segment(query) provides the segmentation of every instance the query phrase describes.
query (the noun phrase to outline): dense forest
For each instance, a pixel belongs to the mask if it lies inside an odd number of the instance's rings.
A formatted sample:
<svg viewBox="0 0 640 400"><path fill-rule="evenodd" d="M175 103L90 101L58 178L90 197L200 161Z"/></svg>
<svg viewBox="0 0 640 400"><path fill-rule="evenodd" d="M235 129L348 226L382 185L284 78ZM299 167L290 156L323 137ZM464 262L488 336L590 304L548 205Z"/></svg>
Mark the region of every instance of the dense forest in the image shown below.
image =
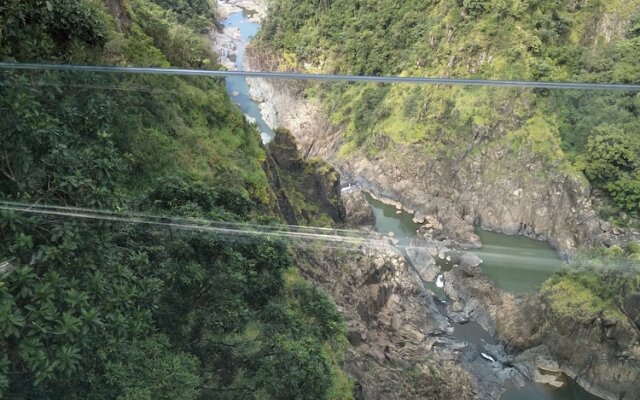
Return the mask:
<svg viewBox="0 0 640 400"><path fill-rule="evenodd" d="M269 17L259 36L263 62L284 70L301 70L351 74L463 77L494 79L612 83L640 83L640 3L636 1L526 0L415 0L398 2L383 0L273 0ZM309 90L308 95L320 96L333 121L346 129L343 154L364 150L371 154L390 150L389 142L423 148L426 155L445 154L453 147L478 139L478 132L514 131L510 137L490 137L503 147L527 145L549 164L570 171L583 172L594 187L604 190L612 200L608 215L621 211L638 215L640 209L640 94L599 91L591 92L501 89L463 87L459 88L340 84Z"/></svg>
<svg viewBox="0 0 640 400"><path fill-rule="evenodd" d="M344 321L328 298L299 276L287 243L266 236L239 240L215 233L170 228L168 218L155 225L102 220L84 220L62 215L40 215L4 210L0 212L0 350L0 397L15 399L127 399L272 398L311 399L351 397L352 383L339 367L345 342ZM56 211L79 207L115 211L124 217L143 214L220 221L242 224L282 222L275 205L276 196L264 169L266 154L257 130L229 100L222 80L210 78L2 70L0 78L0 201L64 207ZM0 6L0 60L7 62L33 62L212 68L218 66L207 42L200 34L212 26L214 12L208 0L157 1L145 0L31 0L2 2Z"/></svg>

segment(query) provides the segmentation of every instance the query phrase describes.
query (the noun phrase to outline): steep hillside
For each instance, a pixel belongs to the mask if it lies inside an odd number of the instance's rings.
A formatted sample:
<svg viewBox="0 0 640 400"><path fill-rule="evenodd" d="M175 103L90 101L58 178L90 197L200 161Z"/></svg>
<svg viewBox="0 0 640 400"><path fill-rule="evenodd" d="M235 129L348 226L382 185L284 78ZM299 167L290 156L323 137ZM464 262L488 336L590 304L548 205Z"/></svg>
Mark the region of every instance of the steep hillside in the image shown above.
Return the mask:
<svg viewBox="0 0 640 400"><path fill-rule="evenodd" d="M201 224L203 219L225 222L242 231L258 223L280 222L274 190L264 170L267 156L256 129L229 100L222 80L140 75L1 70L0 79L0 297L0 397L50 399L234 399L239 397L308 399L352 397L352 382L339 368L346 341L344 320L327 297L298 276L286 242L268 237L233 237ZM170 2L139 0L33 0L3 2L0 6L0 61L200 67L216 67L207 42L196 32L211 26L209 1ZM29 213L10 210L23 204L34 204ZM93 210L92 219L79 218L85 207Z"/></svg>
<svg viewBox="0 0 640 400"><path fill-rule="evenodd" d="M588 389L607 398L632 398L637 391L638 342L637 307L638 282L637 243L640 238L637 219L640 205L640 96L637 92L548 90L512 88L363 84L283 84L278 81L256 80L252 88L255 99L265 99L266 120L291 129L305 155L329 158L345 174L374 192L397 200L419 220L427 218L441 222L444 228L433 239L450 239L476 246L475 223L486 229L547 240L559 251L570 254L583 247L605 247L575 258L572 265L549 280L539 294L509 303L498 297L494 318L499 336L516 352L541 344L562 369ZM456 0L391 2L383 0L357 1L272 1L270 15L250 53L251 68L334 73L610 83L640 83L640 3L636 1L494 1ZM470 304L483 299L481 291L472 291L479 280L454 268ZM492 290L484 298L497 297Z"/></svg>
<svg viewBox="0 0 640 400"><path fill-rule="evenodd" d="M321 150L327 158L335 156L343 168L367 179L414 210L437 212L453 227L468 215L489 229L550 239L556 248L566 252L576 246L611 240L611 232L600 228L591 210L588 183L607 192L611 201L603 210L606 217L615 216L621 222L638 213L640 160L638 94L625 92L588 92L518 89L398 85L326 84L303 93L322 108L327 119L342 132ZM475 77L479 78L627 83L640 81L636 60L640 53L639 2L523 1L410 1L399 5L385 1L334 1L324 2L276 0L252 53L254 67L358 74ZM325 132L298 137L304 149L327 139ZM453 231L449 235L469 241L470 235ZM376 164L382 171L371 172Z"/></svg>

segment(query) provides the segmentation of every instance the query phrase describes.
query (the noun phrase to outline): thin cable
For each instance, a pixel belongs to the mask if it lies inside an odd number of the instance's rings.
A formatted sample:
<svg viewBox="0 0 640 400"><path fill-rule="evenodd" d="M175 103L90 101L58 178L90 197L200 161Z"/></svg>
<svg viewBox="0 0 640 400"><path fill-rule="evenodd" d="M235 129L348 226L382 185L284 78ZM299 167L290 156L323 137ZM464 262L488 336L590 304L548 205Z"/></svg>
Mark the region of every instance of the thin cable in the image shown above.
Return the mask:
<svg viewBox="0 0 640 400"><path fill-rule="evenodd" d="M20 212L26 213L74 218L149 225L173 228L183 230L216 233L231 236L258 236L279 237L285 239L296 239L306 241L317 241L356 245L362 243L367 237L352 230L353 236L341 235L336 230L335 234L319 233L311 231L304 232L305 227L293 227L294 229L286 225L274 226L250 224L238 224L206 220L194 220L147 216L148 215L120 213L120 214L76 208L64 208L30 205L26 206L8 202L0 202L0 210ZM199 225L199 223L207 222L207 225Z"/></svg>
<svg viewBox="0 0 640 400"><path fill-rule="evenodd" d="M640 84L577 83L567 82L543 82L525 81L446 78L379 76L339 75L331 74L304 74L280 72L238 71L206 70L167 68L133 67L103 66L90 66L45 64L0 63L0 70L26 70L113 73L171 75L192 76L225 77L249 77L275 79L306 80L337 81L383 83L429 84L434 85L447 85L538 88L555 89L592 90L615 90L635 92L640 91Z"/></svg>
<svg viewBox="0 0 640 400"><path fill-rule="evenodd" d="M40 209L47 210L53 210L61 212L74 213L78 212L83 213L99 214L105 216L126 217L131 219L136 218L150 220L178 222L184 224L208 224L215 222L217 225L232 228L242 228L249 225L245 223L241 223L221 221L214 221L202 218L188 218L140 213L127 211L126 213L112 210L90 209L76 207L51 205L45 204L4 201L0 201L0 210L2 206L9 208L17 208L24 212ZM360 231L352 229L346 229L306 226L279 224L272 225L253 225L268 231L289 231L313 233L326 232L348 236L359 239L363 239L366 236Z"/></svg>
<svg viewBox="0 0 640 400"><path fill-rule="evenodd" d="M311 246L319 246L330 249L343 249L360 245L367 241L373 241L372 246L378 246L389 245L385 236L381 234L375 235L367 234L360 231L317 227L311 227L284 225L265 225L222 222L203 219L172 218L135 213L121 213L105 210L94 210L72 207L28 204L2 201L0 205L0 210L20 212L24 213L113 222L165 227L183 231L204 232L220 234L226 239L249 238L258 236L275 237L286 240L296 240L296 245ZM526 260L529 264L522 266L513 263L514 268L536 271L554 269L563 264L561 260L530 255L523 255L505 254L494 247L490 252L484 251L478 254L481 258L489 257L503 261L509 259L522 261ZM630 260L619 260L608 263L606 269L616 269L620 271L634 271L640 267L640 263ZM0 263L0 272L11 265L11 259ZM405 251L416 246L396 244L396 248ZM333 235L322 231L332 231ZM474 253L474 249L465 251Z"/></svg>

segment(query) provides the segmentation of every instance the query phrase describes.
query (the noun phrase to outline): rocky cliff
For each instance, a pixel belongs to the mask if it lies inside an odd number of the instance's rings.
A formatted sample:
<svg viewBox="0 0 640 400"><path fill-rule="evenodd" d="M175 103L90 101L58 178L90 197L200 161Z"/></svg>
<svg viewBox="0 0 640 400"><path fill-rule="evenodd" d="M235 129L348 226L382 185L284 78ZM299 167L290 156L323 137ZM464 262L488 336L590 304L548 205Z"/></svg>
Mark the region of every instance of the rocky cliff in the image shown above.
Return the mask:
<svg viewBox="0 0 640 400"><path fill-rule="evenodd" d="M315 226L328 225L335 223L341 224L345 222L345 209L340 196L340 175L334 167L319 158L303 159L300 154L292 134L287 129L276 129L274 139L266 146L267 158L264 164L264 169L268 176L277 198L279 214L283 216L288 224L294 225L299 224Z"/></svg>
<svg viewBox="0 0 640 400"><path fill-rule="evenodd" d="M510 361L528 379L544 382L552 375L561 381L563 372L569 376L590 392L606 399L635 399L640 391L640 332L635 321L640 310L637 304L637 294L629 294L624 301L628 309L627 314L615 313L614 317L604 312L580 312L581 299L556 300L553 291L546 290L539 294L516 296L501 290L486 277L479 266L480 259L469 256L461 260L460 266L444 273L445 291L454 302L451 307L450 317L456 320L474 319L503 342L514 356ZM567 302L572 304L572 310L559 306Z"/></svg>
<svg viewBox="0 0 640 400"><path fill-rule="evenodd" d="M557 303L546 295L541 295L537 331L533 338L547 345L562 370L575 379L586 389L606 399L637 399L640 392L640 332L633 322L625 318L613 318L603 313L596 315L591 314L567 313L557 308Z"/></svg>
<svg viewBox="0 0 640 400"><path fill-rule="evenodd" d="M470 375L453 360L441 358L433 349L441 335L445 334L449 323L438 313L431 297L427 295L417 282L403 256L392 246L380 240L368 240L355 250L301 249L296 253L303 275L327 292L347 319L350 345L344 367L357 381L357 399L470 399L474 398L474 387Z"/></svg>
<svg viewBox="0 0 640 400"><path fill-rule="evenodd" d="M478 244L478 237L472 232L475 222L485 229L512 235L517 234L548 241L561 253L571 253L578 247L640 240L640 233L637 229L619 230L599 218L592 205L591 188L582 175L571 171L562 162L551 162L529 145L511 146L506 138L510 129L503 125L494 127L492 131L478 129L468 141L450 144L446 151L438 154L425 154L422 147L395 143L381 133L376 140L379 150L375 155L354 149L345 153L343 132L341 128L329 122L330 117L317 99L306 99L302 83L262 79L249 79L252 97L261 103L261 108L265 121L272 126L282 126L290 129L294 134L303 157L320 157L336 165L344 176L356 179L358 183L375 194L396 200L406 209L422 216L433 215L444 225L444 237L463 243ZM260 69L271 66L261 64L260 50L253 48L248 51L247 64L250 69ZM508 114L511 105L506 101L502 106Z"/></svg>

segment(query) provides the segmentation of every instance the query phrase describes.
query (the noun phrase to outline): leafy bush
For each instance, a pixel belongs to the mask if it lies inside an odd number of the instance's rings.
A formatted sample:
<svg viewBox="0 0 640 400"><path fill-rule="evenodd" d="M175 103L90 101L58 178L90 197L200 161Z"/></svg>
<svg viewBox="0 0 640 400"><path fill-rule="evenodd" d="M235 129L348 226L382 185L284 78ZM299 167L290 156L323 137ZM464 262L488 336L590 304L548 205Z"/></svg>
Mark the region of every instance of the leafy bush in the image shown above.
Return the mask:
<svg viewBox="0 0 640 400"><path fill-rule="evenodd" d="M478 16L486 10L487 6L487 0L463 0L462 3L463 8L468 15L472 17Z"/></svg>
<svg viewBox="0 0 640 400"><path fill-rule="evenodd" d="M103 12L88 0L26 0L28 1L10 2L5 6L0 17L0 55L8 53L18 60L40 61L42 56L48 58L55 57L59 54L72 50L74 45L90 48L101 47L106 43L108 34L107 25Z"/></svg>
<svg viewBox="0 0 640 400"><path fill-rule="evenodd" d="M620 178L616 181L611 183L606 186L616 204L622 208L637 215L640 215L640 171L633 176Z"/></svg>
<svg viewBox="0 0 640 400"><path fill-rule="evenodd" d="M210 0L150 0L153 2L166 9L174 11L178 16L179 21L191 27L197 31L203 33L215 23L215 14L214 3Z"/></svg>
<svg viewBox="0 0 640 400"><path fill-rule="evenodd" d="M627 294L637 292L640 288L640 260L635 255L636 244L632 243L625 249L615 245L605 249L599 248L582 251L575 256L566 267L550 278L543 286L542 293L550 297L552 301L552 307L557 311L579 317L591 319L596 315L603 315L608 318L626 321L627 317L622 313L622 305Z"/></svg>
<svg viewBox="0 0 640 400"><path fill-rule="evenodd" d="M588 139L585 156L585 174L595 185L608 191L618 206L631 212L640 212L640 137L626 134L618 128L609 126L596 129L596 134Z"/></svg>

